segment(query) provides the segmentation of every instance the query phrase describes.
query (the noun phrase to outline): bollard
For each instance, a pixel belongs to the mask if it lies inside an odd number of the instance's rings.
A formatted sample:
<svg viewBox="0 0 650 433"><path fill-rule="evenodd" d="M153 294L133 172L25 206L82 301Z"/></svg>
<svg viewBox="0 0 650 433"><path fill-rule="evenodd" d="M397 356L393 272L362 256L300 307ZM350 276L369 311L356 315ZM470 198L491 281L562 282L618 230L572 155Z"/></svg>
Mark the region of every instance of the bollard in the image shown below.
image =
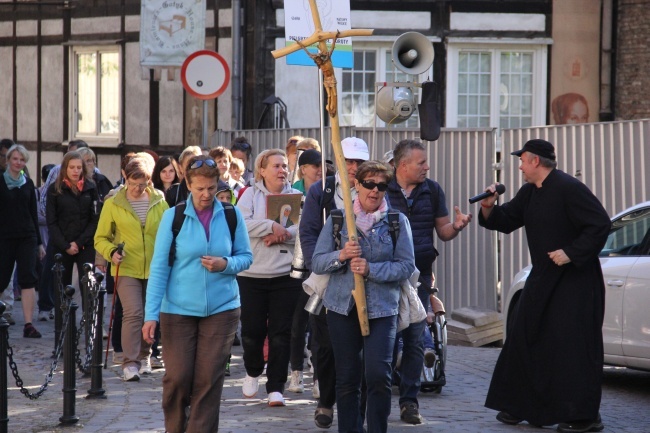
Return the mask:
<svg viewBox="0 0 650 433"><path fill-rule="evenodd" d="M98 298L94 340L91 364L90 368L91 372L91 387L88 391L87 399L95 398L98 399L106 399L105 391L102 387L102 375L103 333L104 299L106 292L105 288L101 284L105 276L101 272L97 271L94 275L95 279L95 283L92 290L97 291Z"/></svg>
<svg viewBox="0 0 650 433"><path fill-rule="evenodd" d="M52 358L54 358L57 350L57 345L60 340L63 319L61 307L61 303L63 295L61 288L62 284L61 279L64 268L62 264L62 255L58 253L54 255L55 264L52 268L52 272L54 273L53 286L54 307L55 315L54 338L54 342L55 346Z"/></svg>
<svg viewBox="0 0 650 433"><path fill-rule="evenodd" d="M0 433L8 433L8 384L7 375L8 329L10 325L7 320L3 317L6 307L4 303L0 301Z"/></svg>
<svg viewBox="0 0 650 433"><path fill-rule="evenodd" d="M75 340L76 334L76 312L78 305L72 300L75 290L73 286L67 286L65 291L66 303L69 309L69 319L65 337L64 348L64 384L62 392L64 396L63 403L63 416L59 418L61 424L74 424L80 419L75 414L76 380L75 354L76 348Z"/></svg>

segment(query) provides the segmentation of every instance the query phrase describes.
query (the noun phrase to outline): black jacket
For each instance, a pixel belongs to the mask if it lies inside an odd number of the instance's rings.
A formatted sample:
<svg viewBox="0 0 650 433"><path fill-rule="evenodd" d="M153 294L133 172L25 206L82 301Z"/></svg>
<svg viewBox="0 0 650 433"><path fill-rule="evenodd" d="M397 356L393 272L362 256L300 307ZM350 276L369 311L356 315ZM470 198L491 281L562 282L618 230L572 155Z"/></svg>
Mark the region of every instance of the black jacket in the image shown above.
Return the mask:
<svg viewBox="0 0 650 433"><path fill-rule="evenodd" d="M99 217L99 197L95 184L90 181L86 180L82 191L77 196L67 185L63 184L61 194L56 193L54 182L48 189L47 196L46 217L49 233L49 240L57 250L63 252L69 248L71 242L75 242L80 249L89 247L93 247L95 233Z"/></svg>
<svg viewBox="0 0 650 433"><path fill-rule="evenodd" d="M189 194L185 179L180 182L173 185L167 190L165 194L165 198L170 208L181 202L186 200Z"/></svg>
<svg viewBox="0 0 650 433"><path fill-rule="evenodd" d="M35 188L31 179L27 178L25 184L19 188L9 190L2 174L0 174L0 239L12 239L33 237L37 239L37 243L41 245L38 223Z"/></svg>

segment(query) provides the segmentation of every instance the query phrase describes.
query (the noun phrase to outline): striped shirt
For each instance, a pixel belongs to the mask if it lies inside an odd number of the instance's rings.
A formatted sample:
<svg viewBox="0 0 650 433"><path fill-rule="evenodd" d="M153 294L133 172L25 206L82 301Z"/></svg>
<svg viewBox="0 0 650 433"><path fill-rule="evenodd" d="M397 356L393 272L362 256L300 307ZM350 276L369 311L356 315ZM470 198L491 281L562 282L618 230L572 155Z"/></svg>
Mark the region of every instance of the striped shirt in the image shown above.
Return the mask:
<svg viewBox="0 0 650 433"><path fill-rule="evenodd" d="M146 198L142 200L133 200L127 198L130 204L135 212L139 218L143 227L145 225L146 217L149 206L149 198L145 195Z"/></svg>

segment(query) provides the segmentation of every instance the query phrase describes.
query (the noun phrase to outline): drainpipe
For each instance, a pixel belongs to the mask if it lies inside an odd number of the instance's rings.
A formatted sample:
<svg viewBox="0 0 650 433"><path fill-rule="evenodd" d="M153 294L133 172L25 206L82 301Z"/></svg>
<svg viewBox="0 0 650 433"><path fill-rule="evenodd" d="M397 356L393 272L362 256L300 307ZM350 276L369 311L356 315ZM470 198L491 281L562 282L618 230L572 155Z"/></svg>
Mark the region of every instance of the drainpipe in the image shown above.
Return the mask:
<svg viewBox="0 0 650 433"><path fill-rule="evenodd" d="M232 26L231 28L232 40L232 108L231 119L232 129L241 130L242 81L241 72L241 61L242 57L241 42L241 4L240 0L232 0Z"/></svg>
<svg viewBox="0 0 650 433"><path fill-rule="evenodd" d="M612 64L613 12L613 0L602 0L601 45L600 82L600 100L599 121L609 121L613 120L613 110L611 104L611 74Z"/></svg>

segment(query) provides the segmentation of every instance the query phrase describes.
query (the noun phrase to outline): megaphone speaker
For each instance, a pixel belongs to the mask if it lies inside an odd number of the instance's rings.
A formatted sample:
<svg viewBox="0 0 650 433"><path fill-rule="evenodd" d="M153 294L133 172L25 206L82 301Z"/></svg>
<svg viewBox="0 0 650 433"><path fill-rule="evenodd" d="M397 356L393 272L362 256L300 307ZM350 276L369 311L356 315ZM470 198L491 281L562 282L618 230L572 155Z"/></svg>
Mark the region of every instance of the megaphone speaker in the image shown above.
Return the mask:
<svg viewBox="0 0 650 433"><path fill-rule="evenodd" d="M380 119L389 124L395 124L403 122L410 118L416 108L412 91L407 87L387 87L379 89L376 104L376 114Z"/></svg>
<svg viewBox="0 0 650 433"><path fill-rule="evenodd" d="M429 69L433 63L434 59L434 52L432 44L423 34L416 32L408 32L399 36L393 45L391 53L392 60L396 67L403 72L416 75L423 73Z"/></svg>

